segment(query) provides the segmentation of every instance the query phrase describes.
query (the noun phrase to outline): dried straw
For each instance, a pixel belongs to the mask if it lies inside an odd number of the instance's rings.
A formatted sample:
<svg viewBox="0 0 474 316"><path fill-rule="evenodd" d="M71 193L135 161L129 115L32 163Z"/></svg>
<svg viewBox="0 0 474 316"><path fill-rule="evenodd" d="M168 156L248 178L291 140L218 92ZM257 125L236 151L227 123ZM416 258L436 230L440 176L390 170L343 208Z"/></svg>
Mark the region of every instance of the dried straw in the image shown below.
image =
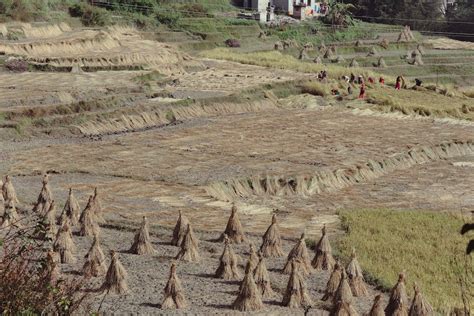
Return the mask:
<svg viewBox="0 0 474 316"><path fill-rule="evenodd" d="M385 309L386 315L390 316L395 315L399 316L404 315L408 315L408 299L406 293L405 285L404 280L405 282L405 277L404 273L400 273L398 281L391 291L388 304Z"/></svg>
<svg viewBox="0 0 474 316"><path fill-rule="evenodd" d="M325 301L328 300L334 300L335 296L336 293L342 278L342 269L340 264L339 261L337 261L331 274L326 286L325 292L323 298L321 299Z"/></svg>
<svg viewBox="0 0 474 316"><path fill-rule="evenodd" d="M353 58L350 63L349 66L349 67L353 68L355 67L359 67L359 65L355 58Z"/></svg>
<svg viewBox="0 0 474 316"><path fill-rule="evenodd" d="M46 257L46 264L45 266L47 278L51 286L55 286L58 280L60 272L59 269L60 256L56 253L51 249L50 248L47 252Z"/></svg>
<svg viewBox="0 0 474 316"><path fill-rule="evenodd" d="M347 303L348 304L352 303L353 297L350 286L347 279L347 275L345 271L343 269L342 271L341 280L338 287L333 299L333 303L336 304L339 302Z"/></svg>
<svg viewBox="0 0 474 316"><path fill-rule="evenodd" d="M98 236L94 236L92 244L88 252L85 257L86 260L83 266L82 273L83 271L84 276L89 277L94 276L92 277L97 277L102 275L106 273L107 267L105 261L105 257L103 253L99 243Z"/></svg>
<svg viewBox="0 0 474 316"><path fill-rule="evenodd" d="M107 271L104 283L102 285L101 289L109 293L118 294L124 294L128 292L128 287L126 279L127 279L127 273L118 258L118 254L114 251L111 251L111 262Z"/></svg>
<svg viewBox="0 0 474 316"><path fill-rule="evenodd" d="M66 202L63 210L63 214L69 218L72 226L76 226L78 224L80 213L80 208L79 204L74 195L72 191L72 187L69 190L68 198Z"/></svg>
<svg viewBox="0 0 474 316"><path fill-rule="evenodd" d="M63 225L59 230L55 241L53 245L54 251L59 253L61 261L61 263L66 263L70 264L75 263L76 260L74 256L75 246L72 238L71 229L67 221Z"/></svg>
<svg viewBox="0 0 474 316"><path fill-rule="evenodd" d="M311 273L313 269L312 268L310 259L308 253L305 240L305 235L306 234L302 233L301 237L293 248L288 255L286 264L283 269L283 273L290 274L292 269L291 265L293 260L298 266L298 271L305 276Z"/></svg>
<svg viewBox="0 0 474 316"><path fill-rule="evenodd" d="M55 203L53 199L49 204L49 207L46 213L42 218L39 226L40 228L38 232L38 238L46 240L46 239L50 240L53 240L56 236L58 230L56 224L56 212Z"/></svg>
<svg viewBox="0 0 474 316"><path fill-rule="evenodd" d="M216 278L221 278L225 280L237 280L241 278L238 266L238 259L231 245L228 237L224 234L224 243L225 243L223 252L220 258L220 263L215 273Z"/></svg>
<svg viewBox="0 0 474 316"><path fill-rule="evenodd" d="M254 279L258 289L263 298L271 298L275 296L275 292L272 290L270 278L269 274L266 267L265 260L263 256L260 256L257 266L254 271Z"/></svg>
<svg viewBox="0 0 474 316"><path fill-rule="evenodd" d="M95 219L97 222L98 223L105 223L105 221L103 217L103 209L97 187L96 186L94 190L93 201L93 207L94 211Z"/></svg>
<svg viewBox="0 0 474 316"><path fill-rule="evenodd" d="M414 289L414 296L409 312L409 316L429 316L433 315L433 309L432 307L426 300L423 296L418 285L415 282Z"/></svg>
<svg viewBox="0 0 474 316"><path fill-rule="evenodd" d="M33 212L36 212L40 214L44 214L49 210L52 199L52 195L51 191L49 187L49 178L48 174L45 174L42 181L42 188L39 195L36 203L33 208Z"/></svg>
<svg viewBox="0 0 474 316"><path fill-rule="evenodd" d="M341 301L338 301L334 306L331 312L330 311L330 316L357 316L359 315L352 305L351 303L345 303Z"/></svg>
<svg viewBox="0 0 474 316"><path fill-rule="evenodd" d="M192 228L190 224L188 224L187 227L187 231L184 239L182 243L181 244L181 248L179 252L176 257L177 260L182 260L190 262L196 262L200 260L200 257L198 251L198 241L196 237L194 235Z"/></svg>
<svg viewBox="0 0 474 316"><path fill-rule="evenodd" d="M136 233L134 237L134 241L129 251L134 254L143 255L151 255L155 253L155 251L151 243L148 227L148 222L146 216L143 216L143 218L141 226Z"/></svg>
<svg viewBox="0 0 474 316"><path fill-rule="evenodd" d="M232 207L230 216L224 232L221 236L220 241L224 241L224 235L228 236L230 242L233 242L239 244L245 241L246 237L241 224L235 204L233 204Z"/></svg>
<svg viewBox="0 0 474 316"><path fill-rule="evenodd" d="M265 233L262 238L263 239L262 244L260 248L260 252L262 253L264 257L280 257L284 255L282 248L282 244L276 214L273 214L272 218L272 222L271 224Z"/></svg>
<svg viewBox="0 0 474 316"><path fill-rule="evenodd" d="M179 210L179 214L178 219L173 232L173 237L171 243L172 245L176 246L180 246L182 243L186 234L187 230L187 226L189 223L188 219L183 215L181 210Z"/></svg>
<svg viewBox="0 0 474 316"><path fill-rule="evenodd" d="M245 311L257 311L263 308L262 298L259 290L254 280L253 276L253 272L249 263L246 265L246 270L244 278L241 284L239 293L237 297L232 306L234 310Z"/></svg>
<svg viewBox="0 0 474 316"><path fill-rule="evenodd" d="M332 270L334 266L335 261L332 255L332 249L328 238L326 234L326 226L324 225L322 229L322 234L321 238L316 246L315 252L315 256L312 261L312 265L315 269L320 270Z"/></svg>
<svg viewBox="0 0 474 316"><path fill-rule="evenodd" d="M20 225L19 221L19 217L17 213L14 201L11 199L5 201L4 206L4 214L3 212L0 228L5 228L11 225L17 227L21 226Z"/></svg>
<svg viewBox="0 0 474 316"><path fill-rule="evenodd" d="M9 175L6 175L5 180L2 186L2 190L3 200L5 201L12 200L15 204L19 204L19 203L14 186L13 185L11 178Z"/></svg>
<svg viewBox="0 0 474 316"><path fill-rule="evenodd" d="M312 301L307 291L306 285L303 276L299 272L298 266L292 261L292 270L286 289L286 291L283 297L282 304L284 306L292 308L298 308L304 306L312 306Z"/></svg>
<svg viewBox="0 0 474 316"><path fill-rule="evenodd" d="M356 256L355 248L353 248L351 257L351 261L349 263L346 268L349 279L349 283L352 290L352 294L357 297L364 296L368 295L368 291L365 283L362 270Z"/></svg>
<svg viewBox="0 0 474 316"><path fill-rule="evenodd" d="M164 309L179 309L186 308L187 304L186 300L184 296L184 292L182 287L181 282L176 273L176 263L173 262L170 269L170 275L167 283L164 290L164 299L161 308Z"/></svg>
<svg viewBox="0 0 474 316"><path fill-rule="evenodd" d="M385 316L385 314L383 306L382 296L383 295L379 294L375 296L373 304L368 316Z"/></svg>
<svg viewBox="0 0 474 316"><path fill-rule="evenodd" d="M81 227L79 233L80 236L86 236L91 237L95 236L99 234L99 227L94 218L93 201L93 197L91 196L90 195L88 203L82 213L80 217L80 221Z"/></svg>
<svg viewBox="0 0 474 316"><path fill-rule="evenodd" d="M254 271L259 261L259 257L256 252L255 249L254 245L251 242L249 245L249 251L248 264L249 262L252 270L253 271Z"/></svg>

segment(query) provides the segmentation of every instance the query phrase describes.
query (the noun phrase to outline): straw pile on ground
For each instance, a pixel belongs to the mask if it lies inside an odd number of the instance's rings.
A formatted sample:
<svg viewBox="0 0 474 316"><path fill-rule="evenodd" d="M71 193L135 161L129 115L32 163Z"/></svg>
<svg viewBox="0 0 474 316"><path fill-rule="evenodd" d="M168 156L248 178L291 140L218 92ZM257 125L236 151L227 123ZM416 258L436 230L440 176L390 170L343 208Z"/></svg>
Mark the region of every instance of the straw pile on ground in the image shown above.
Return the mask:
<svg viewBox="0 0 474 316"><path fill-rule="evenodd" d="M424 62L423 62L420 54L417 54L409 63L412 65L419 66L424 65Z"/></svg>
<svg viewBox="0 0 474 316"><path fill-rule="evenodd" d="M21 29L26 38L42 38L55 37L60 35L65 32L72 31L69 25L65 23L56 24L52 25L38 26L33 27L30 23L23 23Z"/></svg>
<svg viewBox="0 0 474 316"><path fill-rule="evenodd" d="M127 277L127 273L123 266L119 260L118 255L115 251L111 251L111 262L107 271L104 283L102 285L101 289L109 293L116 294L124 294L128 292Z"/></svg>
<svg viewBox="0 0 474 316"><path fill-rule="evenodd" d="M189 223L188 219L183 215L181 210L179 210L179 214L178 219L173 231L173 238L172 236L171 244L175 246L179 246L181 245L183 241L187 231L187 227Z"/></svg>
<svg viewBox="0 0 474 316"><path fill-rule="evenodd" d="M270 277L266 267L265 260L263 256L260 256L259 261L255 269L254 274L254 279L258 289L263 298L269 298L274 297L275 293L272 288L271 285Z"/></svg>
<svg viewBox="0 0 474 316"><path fill-rule="evenodd" d="M322 229L322 235L315 249L315 256L312 261L312 265L315 269L320 270L332 270L334 266L335 261L332 255L332 249L328 238L326 234L326 226L324 225Z"/></svg>
<svg viewBox="0 0 474 316"><path fill-rule="evenodd" d="M233 309L240 311L257 311L263 309L262 297L253 277L253 271L249 263L248 263L246 267L245 275L240 287L239 293L236 299L232 305Z"/></svg>
<svg viewBox="0 0 474 316"><path fill-rule="evenodd" d="M83 274L87 277L97 277L102 275L106 273L107 267L105 261L105 257L100 246L98 237L95 235L92 244L89 250L85 256L85 262L82 270Z"/></svg>
<svg viewBox="0 0 474 316"><path fill-rule="evenodd" d="M186 234L182 243L181 244L181 248L179 252L176 257L177 260L181 260L191 262L196 262L200 260L200 257L198 251L198 241L196 237L194 235L192 228L190 224L188 224Z"/></svg>
<svg viewBox="0 0 474 316"><path fill-rule="evenodd" d="M284 49L283 44L281 41L276 41L278 42L275 42L274 46L274 50L282 51Z"/></svg>
<svg viewBox="0 0 474 316"><path fill-rule="evenodd" d="M33 208L33 212L39 213L40 214L44 214L49 210L52 199L52 195L51 191L49 187L49 177L46 173L43 178L42 183L42 188L39 195L36 203Z"/></svg>
<svg viewBox="0 0 474 316"><path fill-rule="evenodd" d="M306 60L310 59L308 54L307 52L307 48L305 47L301 49L298 57L299 60Z"/></svg>
<svg viewBox="0 0 474 316"><path fill-rule="evenodd" d="M223 241L225 237L223 236L228 236L229 242L233 242L239 244L245 241L245 236L238 214L235 204L233 204L232 207L230 216L224 232L223 233L220 238L220 241Z"/></svg>
<svg viewBox="0 0 474 316"><path fill-rule="evenodd" d="M428 316L433 315L433 309L431 305L427 302L421 293L419 286L415 283L414 288L414 296L409 312L409 316Z"/></svg>
<svg viewBox="0 0 474 316"><path fill-rule="evenodd" d="M385 60L384 61L383 57L379 57L379 58L376 64L374 64L375 67L382 68L386 68L387 66Z"/></svg>
<svg viewBox="0 0 474 316"><path fill-rule="evenodd" d="M385 316L385 314L383 306L382 295L379 294L375 296L373 304L370 311L369 312L368 316Z"/></svg>
<svg viewBox="0 0 474 316"><path fill-rule="evenodd" d="M318 64L322 64L322 60L320 56L316 56L313 61L313 63Z"/></svg>
<svg viewBox="0 0 474 316"><path fill-rule="evenodd" d="M283 253L280 233L278 225L277 220L276 214L273 214L272 218L272 222L271 224L265 233L262 238L263 239L262 244L260 248L260 251L264 257L280 257L284 255Z"/></svg>
<svg viewBox="0 0 474 316"><path fill-rule="evenodd" d="M248 264L249 262L252 270L253 272L254 270L258 264L259 260L259 257L256 252L255 249L254 245L251 243L250 243L249 247L249 251Z"/></svg>
<svg viewBox="0 0 474 316"><path fill-rule="evenodd" d="M163 302L161 306L162 309L182 309L187 307L187 303L184 296L184 292L182 287L181 282L176 273L176 263L173 262L170 269L170 275L167 283L164 290L164 298Z"/></svg>
<svg viewBox="0 0 474 316"><path fill-rule="evenodd" d="M342 278L342 268L339 262L340 261L337 261L327 283L324 295L322 299L324 301L330 300L331 302L334 298Z"/></svg>
<svg viewBox="0 0 474 316"><path fill-rule="evenodd" d="M390 42L387 40L389 39L383 38L381 42L380 41L380 46L385 49L388 49Z"/></svg>
<svg viewBox="0 0 474 316"><path fill-rule="evenodd" d="M328 59L332 59L334 58L334 54L332 49L331 48L327 48L323 56L323 58Z"/></svg>
<svg viewBox="0 0 474 316"><path fill-rule="evenodd" d="M352 304L353 296L351 292L351 289L347 280L347 276L345 271L343 269L340 283L333 300L334 305L332 310L331 315L358 315L357 311L353 308Z"/></svg>
<svg viewBox="0 0 474 316"><path fill-rule="evenodd" d="M58 230L56 224L56 212L55 203L53 199L49 204L49 207L46 213L42 218L39 225L40 229L38 232L38 236L40 239L47 240L53 240L56 236Z"/></svg>
<svg viewBox="0 0 474 316"><path fill-rule="evenodd" d="M130 253L140 255L150 255L156 253L151 243L148 226L148 222L146 216L143 216L142 224L136 233L134 237L134 241L129 251Z"/></svg>
<svg viewBox="0 0 474 316"><path fill-rule="evenodd" d="M74 195L72 191L72 187L71 189L70 187L68 197L64 207L63 210L61 217L64 215L68 217L72 226L74 226L78 224L80 215L80 208L79 204Z"/></svg>
<svg viewBox="0 0 474 316"><path fill-rule="evenodd" d="M305 235L306 234L302 233L301 237L293 248L288 254L287 261L283 269L283 273L290 274L292 270L292 263L297 264L299 272L305 276L311 273L312 271L311 261L309 257L306 245L305 239Z"/></svg>
<svg viewBox="0 0 474 316"><path fill-rule="evenodd" d="M355 43L355 47L361 47L363 45L361 40L357 40Z"/></svg>
<svg viewBox="0 0 474 316"><path fill-rule="evenodd" d="M61 263L68 263L70 264L76 262L74 255L75 250L75 246L72 238L71 229L67 221L66 221L59 230L56 239L54 243L53 248L55 252L59 253L60 257Z"/></svg>
<svg viewBox="0 0 474 316"><path fill-rule="evenodd" d="M421 55L425 55L426 53L424 48L422 44L418 44L416 48L416 49Z"/></svg>
<svg viewBox="0 0 474 316"><path fill-rule="evenodd" d="M351 260L347 266L346 270L349 278L349 282L353 295L357 297L366 296L368 292L360 265L357 259L355 249L352 249Z"/></svg>
<svg viewBox="0 0 474 316"><path fill-rule="evenodd" d="M59 262L60 260L58 254L56 253L51 249L49 249L46 254L46 263L45 268L47 276L48 281L51 286L55 286L60 274L59 266Z"/></svg>
<svg viewBox="0 0 474 316"><path fill-rule="evenodd" d="M399 316L408 314L408 300L405 287L405 277L404 273L400 273L398 281L391 291L388 304L385 309L386 315L390 316L395 315Z"/></svg>
<svg viewBox="0 0 474 316"><path fill-rule="evenodd" d="M284 296L283 295L282 305L292 308L298 308L304 306L312 306L312 301L307 291L306 285L303 277L299 271L298 265L292 262L292 270L286 289Z"/></svg>
<svg viewBox="0 0 474 316"><path fill-rule="evenodd" d="M376 48L375 47L371 47L371 48L368 54L366 55L369 56L374 56L378 55L378 52Z"/></svg>
<svg viewBox="0 0 474 316"><path fill-rule="evenodd" d="M353 58L350 63L349 66L349 67L353 68L354 67L359 67L359 65L355 58Z"/></svg>
<svg viewBox="0 0 474 316"><path fill-rule="evenodd" d="M224 249L220 259L219 267L217 269L215 273L215 277L227 280L237 280L241 277L238 266L238 259L230 243L230 241L226 234L224 237Z"/></svg>
<svg viewBox="0 0 474 316"><path fill-rule="evenodd" d="M94 216L97 223L105 223L105 221L103 217L103 209L100 197L98 192L98 188L96 186L94 189L94 193L92 203L93 208L94 212Z"/></svg>
<svg viewBox="0 0 474 316"><path fill-rule="evenodd" d="M80 217L79 221L81 225L79 233L80 236L86 236L91 237L95 236L99 234L99 227L95 220L93 205L93 196L90 196L87 204Z"/></svg>
<svg viewBox="0 0 474 316"><path fill-rule="evenodd" d="M19 203L14 186L13 185L10 175L6 175L5 180L3 183L2 188L2 193L3 199L4 201L8 201L10 200L17 204Z"/></svg>
<svg viewBox="0 0 474 316"><path fill-rule="evenodd" d="M19 219L19 217L16 210L15 204L12 199L8 200L4 203L4 210L1 223L0 228L5 228L11 226L16 226L16 227L20 226Z"/></svg>

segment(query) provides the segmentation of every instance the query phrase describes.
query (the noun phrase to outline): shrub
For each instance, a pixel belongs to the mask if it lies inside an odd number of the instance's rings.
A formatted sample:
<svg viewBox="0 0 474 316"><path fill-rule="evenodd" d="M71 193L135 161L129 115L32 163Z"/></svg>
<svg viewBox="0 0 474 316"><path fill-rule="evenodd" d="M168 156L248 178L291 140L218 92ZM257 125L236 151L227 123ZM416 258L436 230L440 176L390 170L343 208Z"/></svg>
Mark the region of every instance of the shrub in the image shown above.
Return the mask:
<svg viewBox="0 0 474 316"><path fill-rule="evenodd" d="M80 17L82 23L86 26L105 26L111 24L111 17L109 12L105 9L82 3L72 5L68 8L69 14L73 17Z"/></svg>
<svg viewBox="0 0 474 316"><path fill-rule="evenodd" d="M236 48L241 46L239 41L236 39L227 39L225 42L226 46L229 47Z"/></svg>
<svg viewBox="0 0 474 316"><path fill-rule="evenodd" d="M177 11L170 10L166 10L160 9L162 10L156 10L155 15L156 19L162 24L168 25L168 26L172 27L176 27L178 24L178 22L181 18L181 14Z"/></svg>
<svg viewBox="0 0 474 316"><path fill-rule="evenodd" d="M13 72L24 72L28 70L28 62L22 59L18 58L10 58L6 60L5 64L4 64L6 69Z"/></svg>

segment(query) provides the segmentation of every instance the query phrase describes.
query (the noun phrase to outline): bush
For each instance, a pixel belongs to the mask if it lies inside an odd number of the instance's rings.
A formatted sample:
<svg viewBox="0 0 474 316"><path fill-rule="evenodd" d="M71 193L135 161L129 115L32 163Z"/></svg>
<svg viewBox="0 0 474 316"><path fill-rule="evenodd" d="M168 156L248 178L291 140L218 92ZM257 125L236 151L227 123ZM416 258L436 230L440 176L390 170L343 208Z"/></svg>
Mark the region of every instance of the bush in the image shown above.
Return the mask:
<svg viewBox="0 0 474 316"><path fill-rule="evenodd" d="M236 39L227 39L225 42L226 46L229 47L236 48L241 46L239 41Z"/></svg>
<svg viewBox="0 0 474 316"><path fill-rule="evenodd" d="M156 10L155 15L156 19L162 24L168 25L168 26L172 27L176 27L178 24L178 22L181 18L182 17L180 13L176 11L169 10L165 10L161 9L162 10Z"/></svg>
<svg viewBox="0 0 474 316"><path fill-rule="evenodd" d="M82 23L86 26L105 26L110 24L111 22L111 17L108 11L104 9L88 5L87 4L82 6L82 12L81 19Z"/></svg>
<svg viewBox="0 0 474 316"><path fill-rule="evenodd" d="M22 59L18 58L11 58L7 59L4 65L7 70L14 72L24 72L28 70L28 62Z"/></svg>

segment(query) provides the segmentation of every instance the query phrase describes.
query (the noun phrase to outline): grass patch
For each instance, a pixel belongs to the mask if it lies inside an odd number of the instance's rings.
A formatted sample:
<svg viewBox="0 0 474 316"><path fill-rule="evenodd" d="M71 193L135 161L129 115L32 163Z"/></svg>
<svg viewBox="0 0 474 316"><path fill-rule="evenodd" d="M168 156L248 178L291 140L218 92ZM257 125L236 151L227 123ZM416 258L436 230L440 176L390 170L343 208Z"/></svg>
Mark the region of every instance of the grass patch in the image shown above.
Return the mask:
<svg viewBox="0 0 474 316"><path fill-rule="evenodd" d="M418 282L430 303L439 311L448 311L455 307L462 307L460 288L458 281L462 270L456 263L465 259L464 252L469 238L461 236L459 232L464 220L449 214L417 211L365 210L341 211L342 224L347 233L337 243L337 248L343 258L349 258L352 247L356 248L360 262L370 281L387 289L391 288L396 282L398 273L405 269L407 276L407 289L410 297L413 293L412 288L414 282Z"/></svg>
<svg viewBox="0 0 474 316"><path fill-rule="evenodd" d="M330 93L328 85L318 82L308 82L304 84L303 83L302 90L303 93L308 93L317 96L325 97L326 96Z"/></svg>

